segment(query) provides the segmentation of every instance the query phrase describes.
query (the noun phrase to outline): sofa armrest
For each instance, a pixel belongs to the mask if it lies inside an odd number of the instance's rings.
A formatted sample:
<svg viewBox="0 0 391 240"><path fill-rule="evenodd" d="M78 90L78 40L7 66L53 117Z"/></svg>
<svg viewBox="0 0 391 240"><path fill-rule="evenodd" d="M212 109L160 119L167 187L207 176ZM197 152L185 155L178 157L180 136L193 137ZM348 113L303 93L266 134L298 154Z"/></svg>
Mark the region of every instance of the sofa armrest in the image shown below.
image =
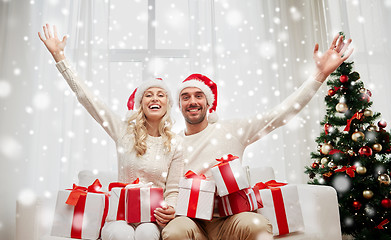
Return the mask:
<svg viewBox="0 0 391 240"><path fill-rule="evenodd" d="M247 177L251 186L252 186L259 182L267 182L267 181L275 179L275 176L274 171L272 167L258 167L254 168L247 166L244 167L247 173Z"/></svg>
<svg viewBox="0 0 391 240"><path fill-rule="evenodd" d="M31 203L27 205L22 202L18 200L16 202L16 218L15 220L16 224L16 228L15 239L17 240L21 240L28 239L37 240L37 223L36 219L37 211L37 200L35 199Z"/></svg>
<svg viewBox="0 0 391 240"><path fill-rule="evenodd" d="M18 200L16 202L16 240L26 240L24 239L39 240L44 234L49 235L52 222L53 218L54 209L53 200L52 198L46 198L38 197L28 204Z"/></svg>
<svg viewBox="0 0 391 240"><path fill-rule="evenodd" d="M302 184L297 184L298 190L305 228L305 231L316 237L316 239L331 239L338 240L342 239L341 232L339 212L337 194L334 188L329 186L325 186Z"/></svg>

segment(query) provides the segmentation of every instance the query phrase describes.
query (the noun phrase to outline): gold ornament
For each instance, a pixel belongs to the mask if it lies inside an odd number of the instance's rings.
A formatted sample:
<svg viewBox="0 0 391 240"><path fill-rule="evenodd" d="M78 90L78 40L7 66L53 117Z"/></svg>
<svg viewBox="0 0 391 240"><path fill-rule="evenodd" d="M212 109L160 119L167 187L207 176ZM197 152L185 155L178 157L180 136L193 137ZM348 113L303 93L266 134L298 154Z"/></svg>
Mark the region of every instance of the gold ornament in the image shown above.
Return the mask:
<svg viewBox="0 0 391 240"><path fill-rule="evenodd" d="M378 143L375 143L372 147L372 148L374 151L375 152L380 152L382 149L382 145Z"/></svg>
<svg viewBox="0 0 391 240"><path fill-rule="evenodd" d="M372 132L377 131L377 127L375 125L371 125L366 129L369 131L374 131Z"/></svg>
<svg viewBox="0 0 391 240"><path fill-rule="evenodd" d="M325 157L324 156L321 160L321 164L323 165L327 165L326 164L328 161L329 160Z"/></svg>
<svg viewBox="0 0 391 240"><path fill-rule="evenodd" d="M321 152L322 150L322 153L326 155L330 153L329 152L333 149L333 146L332 145L327 143L327 144L322 145Z"/></svg>
<svg viewBox="0 0 391 240"><path fill-rule="evenodd" d="M363 197L367 199L371 199L373 197L374 193L370 190L364 190L363 193Z"/></svg>
<svg viewBox="0 0 391 240"><path fill-rule="evenodd" d="M364 116L368 117L372 117L373 116L373 112L371 110L367 109L364 111Z"/></svg>
<svg viewBox="0 0 391 240"><path fill-rule="evenodd" d="M336 110L340 113L344 113L348 110L348 106L344 103L338 103L336 106Z"/></svg>
<svg viewBox="0 0 391 240"><path fill-rule="evenodd" d="M364 133L363 133L359 131L355 131L352 135L351 137L354 142L355 140L355 142L363 140L365 137Z"/></svg>
<svg viewBox="0 0 391 240"><path fill-rule="evenodd" d="M366 89L365 88L361 88L359 91L361 92L359 93L365 93L366 91Z"/></svg>
<svg viewBox="0 0 391 240"><path fill-rule="evenodd" d="M391 180L389 175L385 174L382 174L378 176L378 180L380 184L383 184L387 186L391 184Z"/></svg>
<svg viewBox="0 0 391 240"><path fill-rule="evenodd" d="M367 171L367 169L363 166L359 166L356 168L356 172L361 175L365 174Z"/></svg>

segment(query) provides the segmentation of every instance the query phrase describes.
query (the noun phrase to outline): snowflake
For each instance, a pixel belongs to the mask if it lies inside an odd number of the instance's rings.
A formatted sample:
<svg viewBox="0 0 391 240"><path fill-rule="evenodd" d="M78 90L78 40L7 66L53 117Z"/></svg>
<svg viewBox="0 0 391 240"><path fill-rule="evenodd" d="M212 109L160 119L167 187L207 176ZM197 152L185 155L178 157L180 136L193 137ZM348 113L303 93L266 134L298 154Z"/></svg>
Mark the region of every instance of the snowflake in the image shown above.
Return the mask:
<svg viewBox="0 0 391 240"><path fill-rule="evenodd" d="M33 98L33 104L36 109L42 110L46 109L49 105L50 103L50 99L47 93L42 92L37 92Z"/></svg>
<svg viewBox="0 0 391 240"><path fill-rule="evenodd" d="M264 42L260 44L259 49L259 53L261 56L262 57L266 59L270 59L272 57L276 54L276 49L275 44L274 44L270 42Z"/></svg>
<svg viewBox="0 0 391 240"><path fill-rule="evenodd" d="M243 19L242 15L239 11L235 10L230 10L227 14L226 16L226 20L229 25L233 27L237 27L238 26L242 23Z"/></svg>
<svg viewBox="0 0 391 240"><path fill-rule="evenodd" d="M31 205L35 202L36 198L36 195L33 190L29 189L23 189L25 190L21 190L18 195L18 200L21 205L27 206Z"/></svg>
<svg viewBox="0 0 391 240"><path fill-rule="evenodd" d="M301 17L301 13L296 9L298 8L292 7L290 9L291 16L294 21L299 21Z"/></svg>
<svg viewBox="0 0 391 240"><path fill-rule="evenodd" d="M21 70L19 68L15 68L13 72L15 76L17 76L21 74Z"/></svg>
<svg viewBox="0 0 391 240"><path fill-rule="evenodd" d="M18 158L20 156L22 147L20 143L18 141L11 137L2 137L0 140L0 151L3 155L7 157L7 158L14 159Z"/></svg>
<svg viewBox="0 0 391 240"><path fill-rule="evenodd" d="M336 176L333 180L332 185L339 193L343 193L349 191L351 188L351 180L347 177L344 175L338 175L340 176Z"/></svg>
<svg viewBox="0 0 391 240"><path fill-rule="evenodd" d="M4 81L0 81L0 98L5 98L9 96L11 92L12 88L10 83L6 81L2 80Z"/></svg>

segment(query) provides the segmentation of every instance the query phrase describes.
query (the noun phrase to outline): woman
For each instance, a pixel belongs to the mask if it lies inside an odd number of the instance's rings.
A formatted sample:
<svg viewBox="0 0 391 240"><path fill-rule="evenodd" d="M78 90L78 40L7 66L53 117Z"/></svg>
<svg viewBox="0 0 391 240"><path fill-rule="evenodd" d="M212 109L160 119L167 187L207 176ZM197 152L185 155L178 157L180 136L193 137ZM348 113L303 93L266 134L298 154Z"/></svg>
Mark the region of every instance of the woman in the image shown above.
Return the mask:
<svg viewBox="0 0 391 240"><path fill-rule="evenodd" d="M156 79L143 82L133 93L128 102L128 108L137 110L125 122L121 119L95 97L71 69L65 57L64 52L67 38L65 35L62 41L58 40L56 27L54 25L52 34L47 23L43 28L44 36L39 32L39 37L52 55L56 62L56 66L75 93L79 101L91 115L104 129L116 143L118 162L118 179L122 182L130 182L138 178L143 182L152 182L155 186L164 188L164 196L167 206L154 210L158 225L151 223L134 224L130 225L123 221L107 222L102 230L102 240L129 239L160 239L160 229L174 218L179 179L183 170L183 157L179 138L171 132L170 110L173 103L170 92L163 81Z"/></svg>

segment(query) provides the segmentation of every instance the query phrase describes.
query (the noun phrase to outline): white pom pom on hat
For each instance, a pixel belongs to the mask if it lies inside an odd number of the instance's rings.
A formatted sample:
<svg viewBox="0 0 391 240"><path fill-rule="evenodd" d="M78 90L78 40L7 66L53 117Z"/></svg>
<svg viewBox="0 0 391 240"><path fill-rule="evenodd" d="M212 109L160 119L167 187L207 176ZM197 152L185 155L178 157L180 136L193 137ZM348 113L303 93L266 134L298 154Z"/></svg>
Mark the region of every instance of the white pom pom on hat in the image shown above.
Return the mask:
<svg viewBox="0 0 391 240"><path fill-rule="evenodd" d="M157 87L165 90L167 95L169 105L172 107L173 103L172 97L169 89L162 79L160 78L155 78L157 79L153 79L145 81L137 88L136 88L130 96L127 103L128 111L127 115L126 113L126 118L129 118L133 113L135 111L139 109L141 105L141 101L144 93L147 90L152 87Z"/></svg>
<svg viewBox="0 0 391 240"><path fill-rule="evenodd" d="M217 87L216 83L215 83L207 77L201 74L192 74L184 80L181 84L178 90L178 97L182 90L188 87L194 87L198 88L205 94L209 108L208 122L213 123L217 122L218 118L218 116L216 112L217 104Z"/></svg>

